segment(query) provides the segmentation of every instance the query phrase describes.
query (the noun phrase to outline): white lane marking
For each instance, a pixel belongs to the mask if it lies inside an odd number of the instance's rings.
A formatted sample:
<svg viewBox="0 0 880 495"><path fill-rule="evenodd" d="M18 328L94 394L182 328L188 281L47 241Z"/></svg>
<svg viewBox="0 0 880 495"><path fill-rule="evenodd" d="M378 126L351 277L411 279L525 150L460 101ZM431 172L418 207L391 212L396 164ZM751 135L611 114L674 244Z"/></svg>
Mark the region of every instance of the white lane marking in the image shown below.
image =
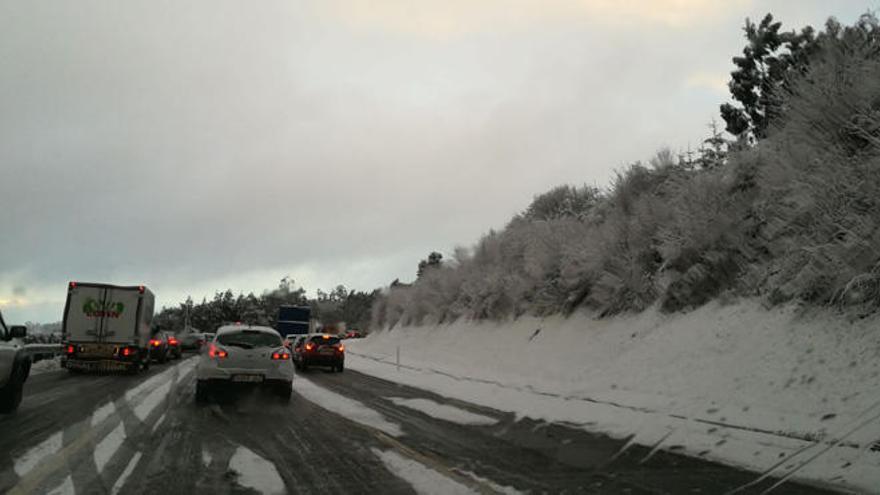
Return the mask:
<svg viewBox="0 0 880 495"><path fill-rule="evenodd" d="M63 432L57 432L46 439L17 458L14 463L14 470L19 477L23 477L35 467L44 459L57 453L63 445Z"/></svg>
<svg viewBox="0 0 880 495"><path fill-rule="evenodd" d="M463 409L443 404L427 399L419 398L411 399L391 397L387 399L397 405L405 407L421 412L437 419L464 425L492 425L498 422L496 419L486 416L473 413Z"/></svg>
<svg viewBox="0 0 880 495"><path fill-rule="evenodd" d="M111 495L117 495L127 480L134 470L142 455L140 451L137 451L134 455L129 462L125 469L120 476L116 481L113 486L111 490Z"/></svg>
<svg viewBox="0 0 880 495"><path fill-rule="evenodd" d="M144 421L169 393L171 389L172 382L168 381L163 383L147 395L140 404L135 407L133 413L142 421Z"/></svg>
<svg viewBox="0 0 880 495"><path fill-rule="evenodd" d="M153 434L157 433L156 432L166 419L166 413L163 412L163 413L153 426L151 432Z"/></svg>
<svg viewBox="0 0 880 495"><path fill-rule="evenodd" d="M63 482L47 493L47 495L75 495L76 491L75 490L74 484L71 476L67 476Z"/></svg>
<svg viewBox="0 0 880 495"><path fill-rule="evenodd" d="M357 401L335 393L318 386L303 377L296 381L294 390L306 399L327 410L369 427L375 428L393 437L397 437L403 434L400 425L388 421L381 414Z"/></svg>
<svg viewBox="0 0 880 495"><path fill-rule="evenodd" d="M211 463L212 459L212 456L210 452L209 452L203 447L201 452L202 460L204 467L209 467Z"/></svg>
<svg viewBox="0 0 880 495"><path fill-rule="evenodd" d="M96 445L93 455L98 472L101 473L109 461L115 454L126 438L124 427L122 422Z"/></svg>
<svg viewBox="0 0 880 495"><path fill-rule="evenodd" d="M229 461L228 469L237 473L237 481L239 485L255 490L265 495L274 494L283 494L287 493L286 487L274 464L258 455L245 447L239 446Z"/></svg>
<svg viewBox="0 0 880 495"><path fill-rule="evenodd" d="M381 460L388 470L411 485L415 491L421 495L468 495L477 493L469 488L413 460L406 458L391 450L385 451L372 447L372 452Z"/></svg>
<svg viewBox="0 0 880 495"><path fill-rule="evenodd" d="M133 404L134 399L151 389L160 384L172 380L175 367L172 367L144 381L135 387L126 391L125 396L126 400Z"/></svg>
<svg viewBox="0 0 880 495"><path fill-rule="evenodd" d="M111 401L105 404L94 411L92 417L91 422L91 426L95 427L112 415L116 412L116 408L114 402Z"/></svg>

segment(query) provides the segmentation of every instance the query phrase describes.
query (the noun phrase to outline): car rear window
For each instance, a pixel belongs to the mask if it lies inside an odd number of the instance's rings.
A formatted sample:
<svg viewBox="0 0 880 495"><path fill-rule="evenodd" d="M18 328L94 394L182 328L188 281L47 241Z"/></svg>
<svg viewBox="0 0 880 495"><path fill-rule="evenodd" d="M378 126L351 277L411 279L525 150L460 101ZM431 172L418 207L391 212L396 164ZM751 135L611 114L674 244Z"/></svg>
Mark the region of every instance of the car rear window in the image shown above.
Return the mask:
<svg viewBox="0 0 880 495"><path fill-rule="evenodd" d="M216 340L223 345L234 346L246 348L267 347L279 347L282 345L280 336L264 332L252 330L244 330L220 334Z"/></svg>
<svg viewBox="0 0 880 495"><path fill-rule="evenodd" d="M324 338L320 336L316 336L311 338L311 342L317 345L334 345L340 342L340 338L334 337Z"/></svg>

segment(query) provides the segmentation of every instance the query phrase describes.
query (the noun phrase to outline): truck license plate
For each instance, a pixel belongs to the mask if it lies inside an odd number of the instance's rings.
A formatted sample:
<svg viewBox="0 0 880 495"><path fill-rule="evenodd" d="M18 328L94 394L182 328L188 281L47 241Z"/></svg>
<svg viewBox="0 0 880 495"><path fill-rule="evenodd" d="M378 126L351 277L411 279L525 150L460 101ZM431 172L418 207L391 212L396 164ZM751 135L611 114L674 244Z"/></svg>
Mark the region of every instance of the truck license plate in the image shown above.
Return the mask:
<svg viewBox="0 0 880 495"><path fill-rule="evenodd" d="M263 380L263 375L235 375L231 378L233 382L253 383L262 382Z"/></svg>

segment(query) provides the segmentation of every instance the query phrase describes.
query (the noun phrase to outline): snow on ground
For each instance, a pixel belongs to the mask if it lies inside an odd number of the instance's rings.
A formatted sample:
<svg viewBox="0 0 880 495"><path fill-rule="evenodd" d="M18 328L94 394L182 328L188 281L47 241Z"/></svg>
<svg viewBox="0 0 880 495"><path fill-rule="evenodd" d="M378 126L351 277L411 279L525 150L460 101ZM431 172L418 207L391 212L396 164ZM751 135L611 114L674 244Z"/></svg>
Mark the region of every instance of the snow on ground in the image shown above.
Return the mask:
<svg viewBox="0 0 880 495"><path fill-rule="evenodd" d="M686 314L664 315L654 310L600 321L582 313L571 317L525 318L501 323L461 321L446 325L400 328L378 332L363 340L347 340L347 366L355 370L523 416L577 424L586 429L624 438L634 434L638 444L682 447L686 453L760 470L773 468L776 477L791 473L798 478L869 490L880 486L880 417L880 338L878 317L850 322L835 313L815 311L800 316L794 307L766 310L754 301L725 305L713 303ZM398 370L394 360L399 345L402 367Z"/></svg>
<svg viewBox="0 0 880 495"><path fill-rule="evenodd" d="M434 418L450 422L466 425L491 425L497 423L496 419L482 415L477 414L455 407L438 403L432 400L424 399L389 398L389 400L397 405L405 407L421 412Z"/></svg>
<svg viewBox="0 0 880 495"><path fill-rule="evenodd" d="M36 362L32 364L30 372L31 375L36 375L48 372L60 370L60 356L49 359L44 359Z"/></svg>
<svg viewBox="0 0 880 495"><path fill-rule="evenodd" d="M327 410L353 421L379 430L393 437L402 436L402 431L399 425L388 421L381 414L359 402L316 385L307 379L299 377L294 383L294 390L306 399Z"/></svg>
<svg viewBox="0 0 880 495"><path fill-rule="evenodd" d="M274 464L266 460L247 448L239 446L230 459L228 469L237 473L237 483L243 487L250 488L265 495L270 494L282 494L287 493L286 487Z"/></svg>
<svg viewBox="0 0 880 495"><path fill-rule="evenodd" d="M16 458L14 464L14 470L19 477L24 476L40 463L43 459L56 453L60 450L63 444L63 432L59 431L40 443Z"/></svg>
<svg viewBox="0 0 880 495"><path fill-rule="evenodd" d="M467 487L415 461L404 457L393 451L384 451L373 447L373 452L383 463L390 472L409 483L419 495L467 495L477 493Z"/></svg>
<svg viewBox="0 0 880 495"><path fill-rule="evenodd" d="M126 439L125 426L121 423L96 445L94 451L94 458L98 473L103 472L106 465L113 457Z"/></svg>
<svg viewBox="0 0 880 495"><path fill-rule="evenodd" d="M134 408L133 412L141 421L145 421L148 416L154 411L168 394L171 389L172 382L170 380L161 384L152 391L136 406Z"/></svg>
<svg viewBox="0 0 880 495"><path fill-rule="evenodd" d="M129 477L133 472L143 454L138 450L132 457L126 467L112 487L111 491L111 495L115 495L119 493Z"/></svg>
<svg viewBox="0 0 880 495"><path fill-rule="evenodd" d="M91 424L93 428L99 425L105 420L112 415L116 413L116 405L112 401L105 404L94 411L92 415Z"/></svg>
<svg viewBox="0 0 880 495"><path fill-rule="evenodd" d="M487 487L496 493L504 495L519 495L523 493L510 486L501 485L481 476L469 471L459 470L455 470L460 474L464 475Z"/></svg>
<svg viewBox="0 0 880 495"><path fill-rule="evenodd" d="M75 495L76 491L75 490L74 484L71 476L67 476L63 482L59 485L47 493L47 495Z"/></svg>

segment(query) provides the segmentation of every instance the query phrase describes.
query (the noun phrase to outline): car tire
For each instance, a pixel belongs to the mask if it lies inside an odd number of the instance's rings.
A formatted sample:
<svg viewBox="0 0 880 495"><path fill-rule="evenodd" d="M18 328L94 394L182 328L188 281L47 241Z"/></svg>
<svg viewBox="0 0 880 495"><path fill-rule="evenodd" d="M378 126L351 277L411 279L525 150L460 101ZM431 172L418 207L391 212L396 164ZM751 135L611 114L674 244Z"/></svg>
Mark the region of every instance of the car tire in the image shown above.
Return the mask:
<svg viewBox="0 0 880 495"><path fill-rule="evenodd" d="M209 393L208 386L201 380L197 380L196 385L196 389L195 400L197 404L204 404L208 402L209 398Z"/></svg>
<svg viewBox="0 0 880 495"><path fill-rule="evenodd" d="M335 369L337 372L342 373L344 370L344 362L340 361L336 366Z"/></svg>
<svg viewBox="0 0 880 495"><path fill-rule="evenodd" d="M167 351L165 354L164 352L158 360L159 363L162 364L166 363L168 360L168 356Z"/></svg>
<svg viewBox="0 0 880 495"><path fill-rule="evenodd" d="M0 389L0 413L12 413L17 409L23 398L23 389L24 381L22 371L19 364L13 371L8 383Z"/></svg>

